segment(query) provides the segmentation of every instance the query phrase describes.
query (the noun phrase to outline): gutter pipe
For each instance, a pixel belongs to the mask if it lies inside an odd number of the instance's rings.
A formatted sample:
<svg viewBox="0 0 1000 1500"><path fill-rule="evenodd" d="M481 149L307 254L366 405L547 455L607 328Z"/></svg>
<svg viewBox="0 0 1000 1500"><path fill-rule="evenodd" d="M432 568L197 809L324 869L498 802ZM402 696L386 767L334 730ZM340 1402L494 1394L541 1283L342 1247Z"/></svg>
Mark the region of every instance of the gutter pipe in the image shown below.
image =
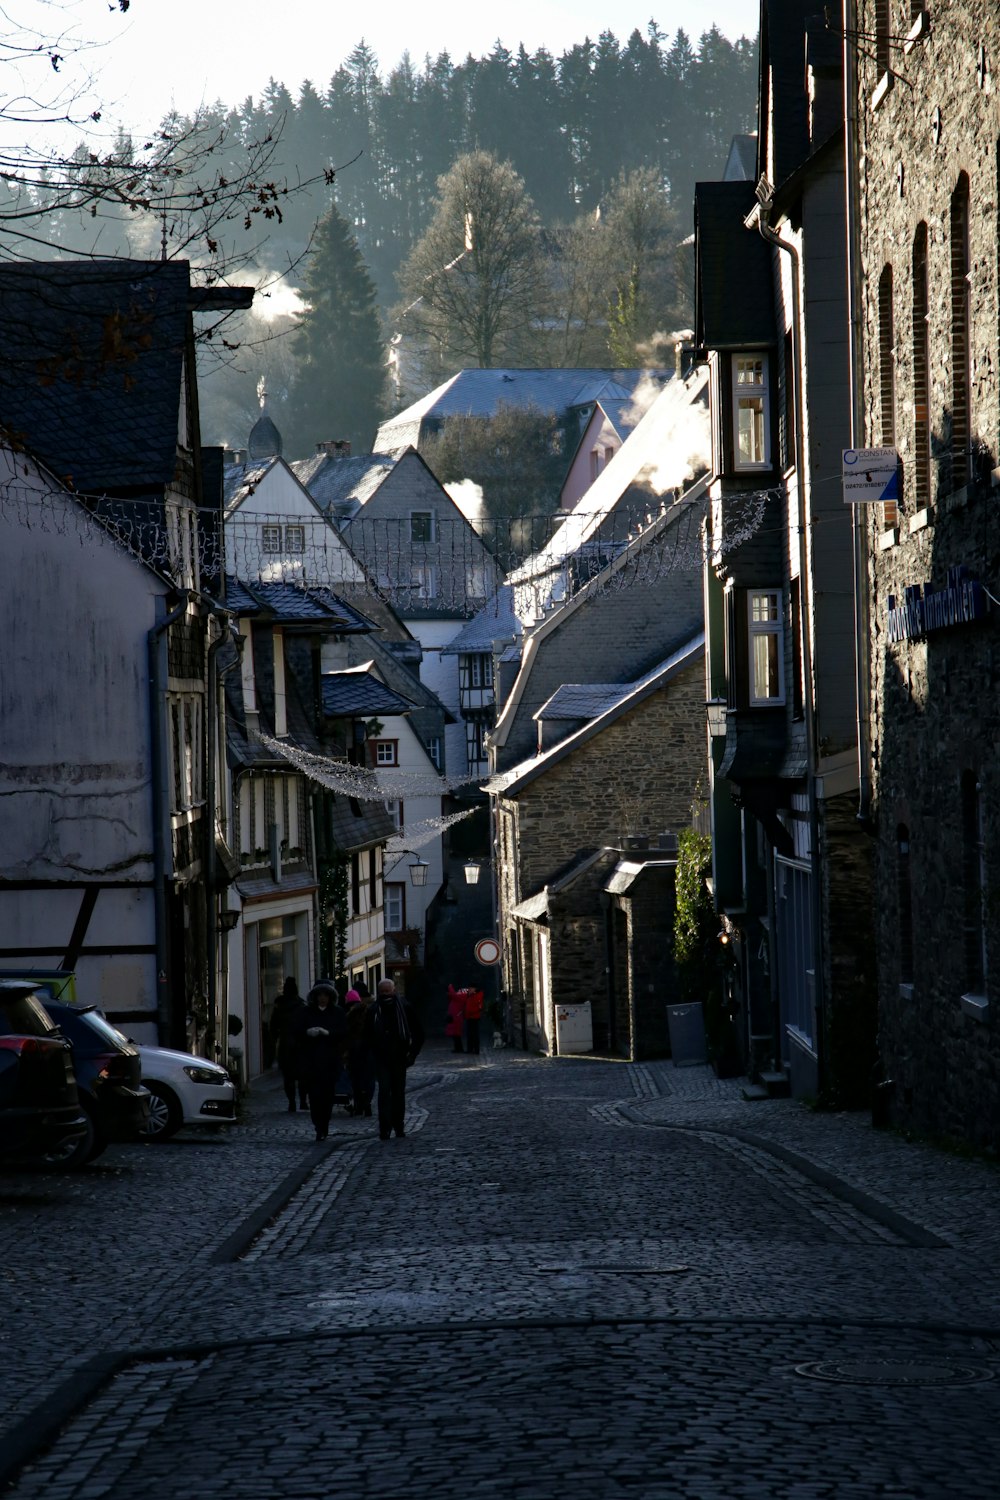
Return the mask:
<svg viewBox="0 0 1000 1500"><path fill-rule="evenodd" d="M241 662L242 637L233 629L231 612L206 599L206 610L223 625L222 633L210 644L207 655L207 710L208 742L206 760L206 776L205 887L208 954L208 984L206 1042L212 1055L219 1053L216 1005L218 1001L218 958L219 938L216 905L216 874L217 772L219 756L224 742L221 732L218 683ZM237 650L236 660L219 671L215 663L222 645L232 642ZM220 1018L223 1037L227 1037L228 999L228 993L224 998L224 1014Z"/></svg>
<svg viewBox="0 0 1000 1500"><path fill-rule="evenodd" d="M168 838L167 831L171 802L168 768L169 762L166 741L166 721L163 698L167 676L167 630L187 612L191 592L185 589L180 591L178 604L147 632L148 676L150 705L152 801L153 805L154 919L156 966L156 1003L157 1025L160 1041L172 1044L177 1040L173 1033L174 1015L171 965L167 929L166 891Z"/></svg>

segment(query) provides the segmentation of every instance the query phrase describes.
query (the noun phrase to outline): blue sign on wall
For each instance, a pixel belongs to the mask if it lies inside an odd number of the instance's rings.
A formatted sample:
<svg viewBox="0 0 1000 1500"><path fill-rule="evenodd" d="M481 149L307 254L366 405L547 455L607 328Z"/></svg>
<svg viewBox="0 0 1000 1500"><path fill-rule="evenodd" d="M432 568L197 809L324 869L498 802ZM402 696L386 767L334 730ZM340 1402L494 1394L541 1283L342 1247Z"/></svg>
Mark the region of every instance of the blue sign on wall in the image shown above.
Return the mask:
<svg viewBox="0 0 1000 1500"><path fill-rule="evenodd" d="M888 633L891 642L920 638L933 631L982 619L988 614L988 601L982 584L970 577L964 565L949 569L946 585L942 589L932 590L929 584L909 586L905 591L902 603L898 604L895 596L890 595L888 601Z"/></svg>

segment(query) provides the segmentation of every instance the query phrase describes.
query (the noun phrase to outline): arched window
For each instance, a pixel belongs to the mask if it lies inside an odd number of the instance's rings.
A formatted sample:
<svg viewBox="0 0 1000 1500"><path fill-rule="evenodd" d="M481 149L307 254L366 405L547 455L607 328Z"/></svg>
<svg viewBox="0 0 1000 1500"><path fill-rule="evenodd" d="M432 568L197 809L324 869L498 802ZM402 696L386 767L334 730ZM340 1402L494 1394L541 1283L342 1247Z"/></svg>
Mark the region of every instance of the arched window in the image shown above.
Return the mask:
<svg viewBox="0 0 1000 1500"><path fill-rule="evenodd" d="M881 273L878 290L879 391L882 447L896 447L894 337L893 287L893 267L887 264ZM895 527L898 517L896 501L886 501L883 505L884 529Z"/></svg>
<svg viewBox="0 0 1000 1500"><path fill-rule="evenodd" d="M914 975L913 950L912 892L909 830L901 823L897 828L896 854L897 858L898 936L899 948L899 978L901 984L912 984Z"/></svg>
<svg viewBox="0 0 1000 1500"><path fill-rule="evenodd" d="M914 237L912 259L912 378L914 413L914 441L913 486L916 509L929 506L931 494L930 476L929 351L928 230L925 222L917 225Z"/></svg>
<svg viewBox="0 0 1000 1500"><path fill-rule="evenodd" d="M952 489L962 489L970 479L971 401L972 387L971 354L972 343L969 226L969 177L962 172L951 200L951 255L952 429L951 453Z"/></svg>

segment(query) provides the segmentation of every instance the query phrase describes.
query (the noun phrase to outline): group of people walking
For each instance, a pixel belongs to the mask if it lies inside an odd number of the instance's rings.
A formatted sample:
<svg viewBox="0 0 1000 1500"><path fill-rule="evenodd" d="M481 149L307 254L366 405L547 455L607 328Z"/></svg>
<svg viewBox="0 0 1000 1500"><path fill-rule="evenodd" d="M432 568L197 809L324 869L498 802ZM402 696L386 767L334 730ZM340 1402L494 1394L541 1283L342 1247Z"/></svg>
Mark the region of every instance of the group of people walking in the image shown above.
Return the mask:
<svg viewBox="0 0 1000 1500"><path fill-rule="evenodd" d="M480 1026L484 1008L484 992L473 987L457 989L448 984L448 1008L445 1034L453 1038L453 1051L459 1053L466 1052L477 1055L480 1051Z"/></svg>
<svg viewBox="0 0 1000 1500"><path fill-rule="evenodd" d="M404 1135L406 1073L424 1044L424 1031L418 1014L406 999L398 995L392 979L381 980L374 998L358 989L348 989L342 1003L335 983L320 979L302 1001L293 978L286 980L281 994L275 1001L272 1016L272 1035L290 1112L308 1107L318 1142L327 1139L339 1080L346 1071L350 1088L348 1113L370 1117L377 1085L379 1136L383 1140Z"/></svg>

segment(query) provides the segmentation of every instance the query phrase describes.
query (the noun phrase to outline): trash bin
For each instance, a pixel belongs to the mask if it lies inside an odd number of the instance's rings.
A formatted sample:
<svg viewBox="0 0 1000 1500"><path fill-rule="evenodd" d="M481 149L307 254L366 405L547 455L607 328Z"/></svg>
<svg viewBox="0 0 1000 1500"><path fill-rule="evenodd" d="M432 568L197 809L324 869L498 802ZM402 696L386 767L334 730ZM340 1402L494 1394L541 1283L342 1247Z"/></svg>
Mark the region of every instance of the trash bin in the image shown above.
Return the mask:
<svg viewBox="0 0 1000 1500"><path fill-rule="evenodd" d="M676 1067L707 1063L707 1055L703 1008L701 1001L695 1003L667 1005L668 1028L672 1059Z"/></svg>

